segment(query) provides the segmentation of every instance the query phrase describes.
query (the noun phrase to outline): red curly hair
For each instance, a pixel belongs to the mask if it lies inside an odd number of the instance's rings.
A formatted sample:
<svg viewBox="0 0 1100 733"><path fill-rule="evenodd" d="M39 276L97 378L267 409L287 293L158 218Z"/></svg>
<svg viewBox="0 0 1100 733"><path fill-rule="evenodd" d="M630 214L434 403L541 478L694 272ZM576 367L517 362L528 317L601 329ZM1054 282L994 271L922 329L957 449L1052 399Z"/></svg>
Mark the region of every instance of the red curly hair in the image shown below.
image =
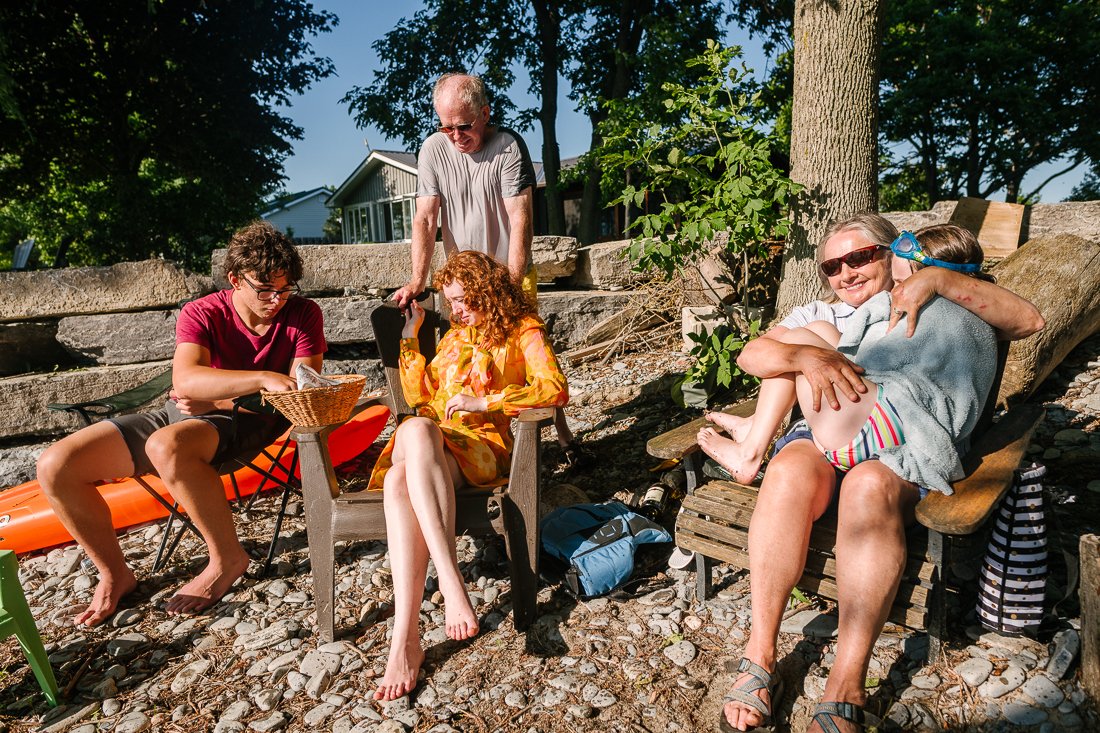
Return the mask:
<svg viewBox="0 0 1100 733"><path fill-rule="evenodd" d="M462 251L450 257L442 268L436 272L433 281L434 287L440 290L446 285L458 282L464 289L466 307L483 313L483 319L478 328L490 345L497 346L502 344L521 318L534 312L535 308L521 288L513 279L505 266L486 254L475 251ZM457 321L451 320L456 327L462 326Z"/></svg>

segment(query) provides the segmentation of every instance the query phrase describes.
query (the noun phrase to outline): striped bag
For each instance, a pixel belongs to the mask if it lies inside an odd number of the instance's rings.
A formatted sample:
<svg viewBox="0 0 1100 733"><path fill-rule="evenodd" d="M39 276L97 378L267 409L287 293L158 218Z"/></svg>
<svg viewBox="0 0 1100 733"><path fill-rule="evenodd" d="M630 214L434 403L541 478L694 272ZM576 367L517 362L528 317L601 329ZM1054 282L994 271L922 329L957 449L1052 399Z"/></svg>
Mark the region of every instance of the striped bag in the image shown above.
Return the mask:
<svg viewBox="0 0 1100 733"><path fill-rule="evenodd" d="M1047 534L1041 478L1046 474L1046 467L1033 463L1030 468L1017 469L1013 486L1003 498L995 514L995 521L979 579L978 611L983 627L1005 634L1020 635L1037 631L1043 618L1045 590L1048 571Z"/></svg>

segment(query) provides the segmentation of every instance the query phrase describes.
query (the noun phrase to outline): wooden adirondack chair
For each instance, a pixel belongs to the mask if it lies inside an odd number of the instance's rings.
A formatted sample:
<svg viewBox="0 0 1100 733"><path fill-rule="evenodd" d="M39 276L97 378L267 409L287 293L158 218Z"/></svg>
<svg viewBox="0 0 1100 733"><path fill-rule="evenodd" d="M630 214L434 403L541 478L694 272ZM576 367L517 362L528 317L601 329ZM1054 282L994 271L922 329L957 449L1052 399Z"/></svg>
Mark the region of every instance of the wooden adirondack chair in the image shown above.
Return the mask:
<svg viewBox="0 0 1100 733"><path fill-rule="evenodd" d="M552 419L553 409L527 409L517 418L509 484L496 489L461 488L457 493L456 528L459 533L503 535L510 564L514 626L525 630L535 619L539 550L540 428ZM319 428L295 428L291 435L298 442L318 627L323 640L330 641L334 638L334 543L343 540L385 540L386 532L382 492L341 493L327 449L327 436L335 426ZM371 318L387 379L391 412L398 421L412 413L404 399L398 372L399 338L404 319L394 303L389 302L375 309ZM435 355L435 330L444 324L434 310L428 310L419 338L420 350L429 360Z"/></svg>

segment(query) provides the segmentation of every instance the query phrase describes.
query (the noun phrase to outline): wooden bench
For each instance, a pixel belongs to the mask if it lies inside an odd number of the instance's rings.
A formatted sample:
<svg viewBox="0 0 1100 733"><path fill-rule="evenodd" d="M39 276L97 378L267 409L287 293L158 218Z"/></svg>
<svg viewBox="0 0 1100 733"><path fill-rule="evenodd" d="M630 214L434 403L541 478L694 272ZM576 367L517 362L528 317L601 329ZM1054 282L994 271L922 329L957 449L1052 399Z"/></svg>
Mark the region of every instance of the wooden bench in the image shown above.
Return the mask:
<svg viewBox="0 0 1100 733"><path fill-rule="evenodd" d="M908 562L889 620L912 629L929 632L929 660L938 657L946 628L947 594L958 591L945 581L952 551L966 546L968 538L985 538L981 531L1011 483L1033 433L1045 414L1041 406L1017 405L977 437L963 462L967 477L953 484L955 492L951 497L933 491L919 503L916 512L918 523L908 532ZM706 483L701 471L703 455L695 442L697 432L707 422L702 417L647 441L647 451L655 458L681 460L686 472L688 493L676 523L676 545L696 553L697 594L701 601L710 595L710 569L713 558L740 568L748 568L747 533L759 488L730 481L712 480ZM837 598L834 549L837 517L832 508L814 525L804 573L797 586L832 600ZM724 410L745 417L755 412L755 399ZM969 551L983 552L984 545Z"/></svg>

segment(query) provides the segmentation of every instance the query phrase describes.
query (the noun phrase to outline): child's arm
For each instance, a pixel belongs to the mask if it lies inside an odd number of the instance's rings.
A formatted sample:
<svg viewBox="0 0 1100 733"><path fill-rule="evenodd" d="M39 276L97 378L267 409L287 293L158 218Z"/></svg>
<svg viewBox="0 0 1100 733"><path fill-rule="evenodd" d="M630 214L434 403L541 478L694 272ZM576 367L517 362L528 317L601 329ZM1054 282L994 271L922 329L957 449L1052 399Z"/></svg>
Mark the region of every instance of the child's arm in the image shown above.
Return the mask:
<svg viewBox="0 0 1100 733"><path fill-rule="evenodd" d="M1024 338L1042 329L1046 324L1040 312L1031 302L1000 286L940 267L926 267L915 272L903 282L896 284L891 293L893 307L889 327L891 331L903 316L908 315L906 336L911 337L915 331L919 309L937 294L963 307L993 327L999 340L1016 340Z"/></svg>

